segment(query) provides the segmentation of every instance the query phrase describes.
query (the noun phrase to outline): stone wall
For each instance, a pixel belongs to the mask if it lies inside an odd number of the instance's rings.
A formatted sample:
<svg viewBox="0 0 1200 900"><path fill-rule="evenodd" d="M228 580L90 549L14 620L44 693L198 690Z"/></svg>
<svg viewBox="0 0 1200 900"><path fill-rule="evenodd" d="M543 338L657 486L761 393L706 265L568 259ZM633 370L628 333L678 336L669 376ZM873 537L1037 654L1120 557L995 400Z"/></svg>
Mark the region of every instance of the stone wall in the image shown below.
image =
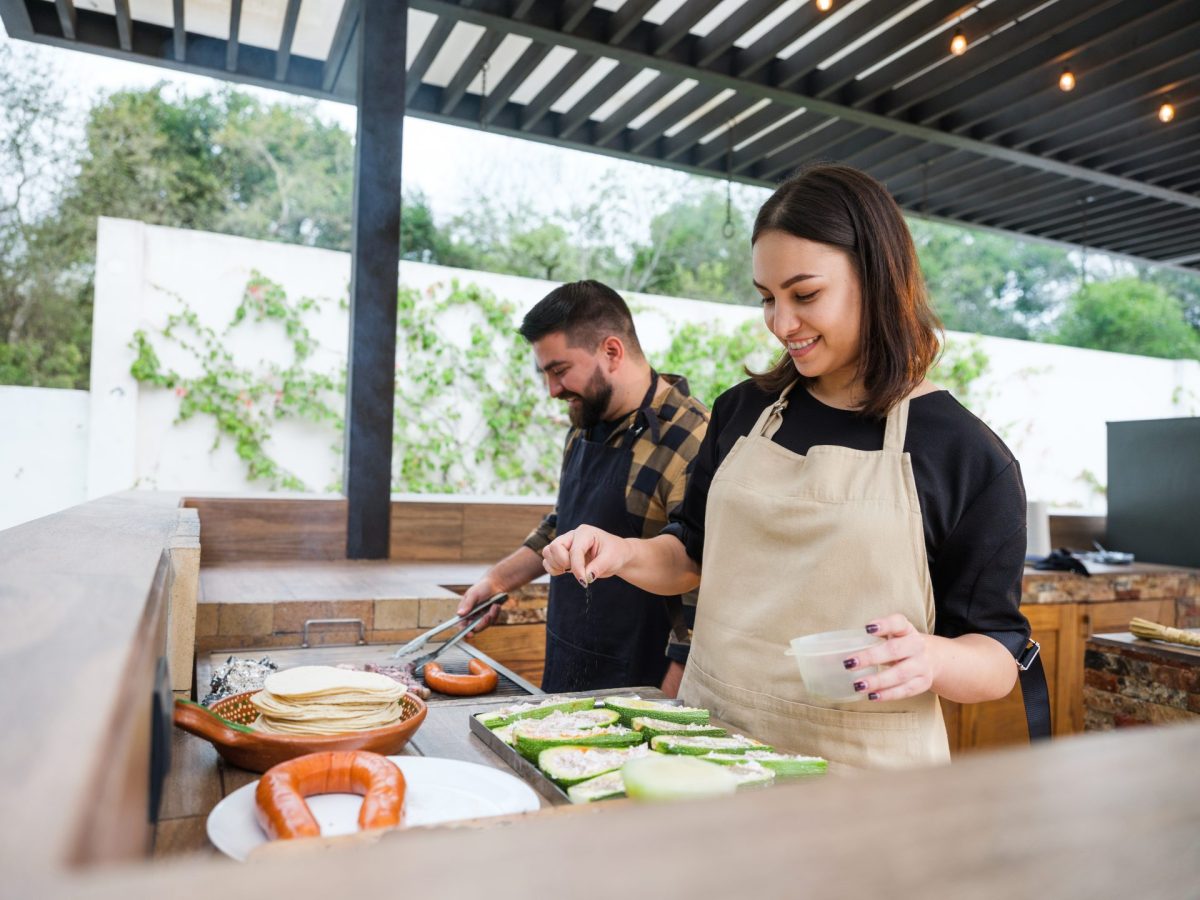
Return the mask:
<svg viewBox="0 0 1200 900"><path fill-rule="evenodd" d="M1085 730L1107 730L1131 726L1164 724L1200 718L1200 650L1140 640L1128 635L1107 635L1090 639L1085 648L1084 709Z"/></svg>

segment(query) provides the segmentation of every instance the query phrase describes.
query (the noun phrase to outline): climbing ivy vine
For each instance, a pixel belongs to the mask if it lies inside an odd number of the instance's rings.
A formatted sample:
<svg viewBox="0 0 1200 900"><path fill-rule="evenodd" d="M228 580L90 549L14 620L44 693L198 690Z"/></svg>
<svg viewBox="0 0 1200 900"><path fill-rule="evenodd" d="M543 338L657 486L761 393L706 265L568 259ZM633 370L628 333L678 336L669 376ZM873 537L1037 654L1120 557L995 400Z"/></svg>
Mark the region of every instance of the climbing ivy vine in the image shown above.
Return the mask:
<svg viewBox="0 0 1200 900"><path fill-rule="evenodd" d="M522 494L551 492L557 484L564 414L552 406L536 372L530 350L514 331L515 306L474 285L453 284L421 292L402 286L398 293L396 390L392 489L398 492L464 492ZM283 288L255 271L230 322L219 331L204 324L186 300L170 294L178 307L161 330L135 332L129 345L136 355L130 372L140 383L174 391L179 403L176 423L206 414L218 430L213 449L229 438L247 467L247 477L274 490L308 490L313 488L277 461L271 443L272 426L285 419L329 426L340 454L346 372L344 366L333 372L319 370L312 361L317 344L304 319L325 302L306 297L292 303ZM242 364L228 348L231 337L249 322L282 328L290 350L290 363ZM163 365L157 348L171 347L173 357L187 360L180 370ZM333 471L327 489L340 489L340 475Z"/></svg>
<svg viewBox="0 0 1200 900"><path fill-rule="evenodd" d="M546 494L557 487L566 417L565 408L548 397L529 347L515 332L516 306L476 285L453 282L419 291L402 285L398 290L392 488L396 492L449 493ZM305 320L333 302L305 297L292 302L280 285L254 272L230 321L219 331L203 323L194 309L178 295L171 295L177 307L161 330L135 332L129 344L135 356L130 373L142 384L173 391L179 403L176 423L207 415L216 426L215 448L228 438L246 465L247 478L275 490L340 489L340 461L326 486L311 486L276 460L272 444L272 427L283 421L309 422L330 429L334 451L340 456L346 374L344 366L324 372L315 361L317 342ZM777 344L758 321L750 320L734 327L717 322L685 322L672 328L670 346L653 360L660 371L687 375L693 395L707 404L745 377L745 366L761 371L776 358ZM969 404L972 383L987 370L988 358L977 342L949 346L933 376ZM282 329L289 352L286 362L261 361L247 366L228 349L237 331L251 324ZM170 358L186 360L179 371L160 362L169 347Z"/></svg>

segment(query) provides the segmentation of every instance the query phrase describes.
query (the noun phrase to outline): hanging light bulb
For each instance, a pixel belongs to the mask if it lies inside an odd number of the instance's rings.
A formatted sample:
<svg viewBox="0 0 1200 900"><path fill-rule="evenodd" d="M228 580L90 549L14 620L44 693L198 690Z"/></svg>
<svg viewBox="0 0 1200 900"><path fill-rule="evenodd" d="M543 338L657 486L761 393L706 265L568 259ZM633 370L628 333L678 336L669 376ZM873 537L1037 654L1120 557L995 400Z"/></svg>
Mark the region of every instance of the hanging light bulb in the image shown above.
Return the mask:
<svg viewBox="0 0 1200 900"><path fill-rule="evenodd" d="M1071 69L1068 67L1065 68L1060 76L1058 83L1059 88L1064 92L1072 91L1076 85L1076 79Z"/></svg>
<svg viewBox="0 0 1200 900"><path fill-rule="evenodd" d="M833 0L815 0L817 9L822 12L827 12L832 9L833 4Z"/></svg>
<svg viewBox="0 0 1200 900"><path fill-rule="evenodd" d="M1165 124L1170 122L1175 118L1176 110L1169 98L1165 98L1159 109L1157 114L1160 121Z"/></svg>
<svg viewBox="0 0 1200 900"><path fill-rule="evenodd" d="M962 55L966 50L968 46L967 40L960 28L956 28L952 37L950 44L950 50L955 55Z"/></svg>

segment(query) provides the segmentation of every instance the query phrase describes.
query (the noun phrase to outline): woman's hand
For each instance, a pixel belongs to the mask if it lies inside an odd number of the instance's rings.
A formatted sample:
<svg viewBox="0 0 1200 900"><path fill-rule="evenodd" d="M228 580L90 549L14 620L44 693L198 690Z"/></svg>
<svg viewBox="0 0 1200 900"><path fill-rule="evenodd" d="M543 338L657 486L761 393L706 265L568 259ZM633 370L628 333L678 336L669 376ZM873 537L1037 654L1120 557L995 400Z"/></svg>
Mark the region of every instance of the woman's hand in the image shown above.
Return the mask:
<svg viewBox="0 0 1200 900"><path fill-rule="evenodd" d="M930 637L916 629L904 615L897 614L874 620L866 625L866 632L885 638L885 642L872 647L844 660L847 670L855 671L875 666L887 666L876 673L854 681L855 690L866 693L870 700L888 701L912 697L931 690L936 676L935 654L930 652Z"/></svg>
<svg viewBox="0 0 1200 900"><path fill-rule="evenodd" d="M624 539L592 526L584 525L559 536L543 550L544 567L550 575L555 576L570 571L584 587L592 581L617 574L629 559L630 551Z"/></svg>

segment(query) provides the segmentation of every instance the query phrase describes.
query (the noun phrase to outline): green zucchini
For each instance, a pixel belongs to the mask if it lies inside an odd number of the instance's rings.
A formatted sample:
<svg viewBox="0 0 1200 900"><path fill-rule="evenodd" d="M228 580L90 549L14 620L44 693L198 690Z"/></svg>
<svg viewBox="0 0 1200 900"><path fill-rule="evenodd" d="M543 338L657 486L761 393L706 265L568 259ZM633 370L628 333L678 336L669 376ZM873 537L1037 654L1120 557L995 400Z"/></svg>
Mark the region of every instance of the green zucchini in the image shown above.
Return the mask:
<svg viewBox="0 0 1200 900"><path fill-rule="evenodd" d="M709 724L671 722L666 720L639 716L632 718L632 728L642 733L648 740L661 735L713 736L717 737L726 736L728 732L723 728Z"/></svg>
<svg viewBox="0 0 1200 900"><path fill-rule="evenodd" d="M826 760L820 757L785 754L760 750L751 750L744 753L717 752L701 755L701 759L723 765L733 765L749 761L754 761L775 772L778 777L794 777L824 774L827 770L828 764Z"/></svg>
<svg viewBox="0 0 1200 900"><path fill-rule="evenodd" d="M627 795L634 799L654 801L687 799L732 794L737 790L738 780L726 768L686 756L669 756L653 754L632 760L623 765L621 772Z"/></svg>
<svg viewBox="0 0 1200 900"><path fill-rule="evenodd" d="M663 735L651 739L651 748L661 753L671 754L702 755L715 752L722 752L736 754L754 750L771 751L772 747L761 742L738 735L726 737L700 737Z"/></svg>
<svg viewBox="0 0 1200 900"><path fill-rule="evenodd" d="M610 696L602 699L602 706L615 710L620 714L622 723L629 727L634 717L654 718L672 722L685 723L708 724L710 716L709 711L705 709L681 706L665 701L644 700L638 697L618 696Z"/></svg>
<svg viewBox="0 0 1200 900"><path fill-rule="evenodd" d="M741 788L770 785L774 780L777 773L755 761L743 761L724 768L738 780L738 787Z"/></svg>
<svg viewBox="0 0 1200 900"><path fill-rule="evenodd" d="M623 796L625 792L624 782L620 770L615 770L573 785L567 789L567 793L572 803L576 804L592 802L613 797Z"/></svg>
<svg viewBox="0 0 1200 900"><path fill-rule="evenodd" d="M591 709L595 706L593 698L568 699L560 697L550 697L537 704L522 703L477 714L476 719L490 729L510 724L519 720L544 718L555 712L567 713Z"/></svg>
<svg viewBox="0 0 1200 900"><path fill-rule="evenodd" d="M578 784L606 773L618 770L627 761L638 756L648 755L649 750L646 744L626 748L614 747L568 745L552 747L542 751L537 757L537 765L546 776L562 787Z"/></svg>
<svg viewBox="0 0 1200 900"><path fill-rule="evenodd" d="M642 734L620 726L611 726L600 728L578 729L568 729L555 732L548 732L537 729L524 730L524 722L514 726L513 733L516 750L531 761L536 761L541 752L551 747L570 745L618 747L631 746L643 742Z"/></svg>

